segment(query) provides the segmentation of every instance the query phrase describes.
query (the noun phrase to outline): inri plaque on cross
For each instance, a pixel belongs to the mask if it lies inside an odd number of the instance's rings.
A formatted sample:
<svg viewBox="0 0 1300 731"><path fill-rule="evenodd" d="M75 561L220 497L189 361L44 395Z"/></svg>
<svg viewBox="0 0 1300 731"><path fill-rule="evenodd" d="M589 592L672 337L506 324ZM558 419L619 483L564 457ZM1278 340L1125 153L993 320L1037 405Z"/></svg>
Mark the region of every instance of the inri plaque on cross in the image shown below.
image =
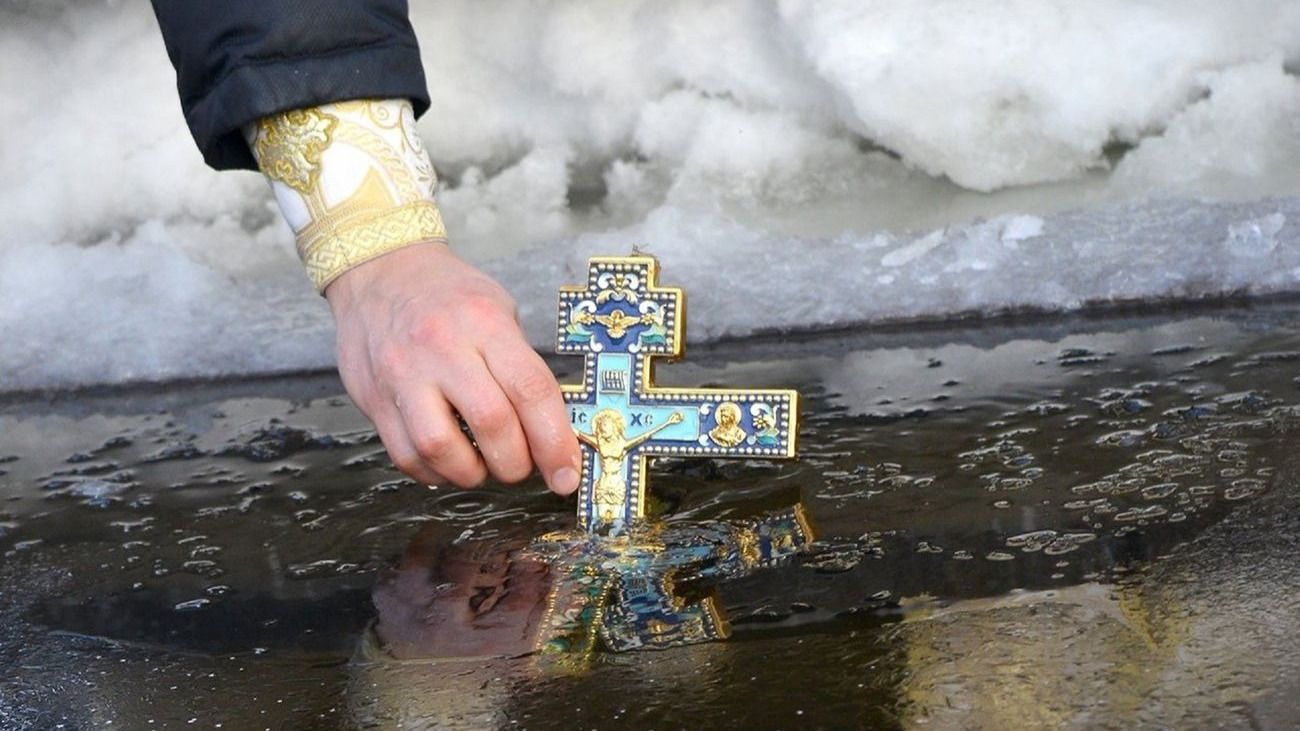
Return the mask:
<svg viewBox="0 0 1300 731"><path fill-rule="evenodd" d="M683 351L684 293L681 289L657 286L658 260L648 256L590 258L586 286L562 286L560 293L557 353L584 355L583 383L563 386L571 425L583 446L582 476L579 490L578 525L589 532L616 535L645 516L648 458L654 456L688 457L793 458L797 433L798 393L791 390L700 389L656 387L653 378L655 357L679 358Z"/></svg>

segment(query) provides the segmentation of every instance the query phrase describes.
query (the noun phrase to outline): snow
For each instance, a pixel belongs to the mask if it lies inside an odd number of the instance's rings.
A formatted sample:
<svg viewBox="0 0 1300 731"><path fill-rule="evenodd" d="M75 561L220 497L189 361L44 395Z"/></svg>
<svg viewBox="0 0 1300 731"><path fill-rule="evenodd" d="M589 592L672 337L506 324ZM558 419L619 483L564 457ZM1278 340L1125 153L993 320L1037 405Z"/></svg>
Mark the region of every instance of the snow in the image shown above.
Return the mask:
<svg viewBox="0 0 1300 731"><path fill-rule="evenodd" d="M438 196L456 247L503 280L515 294L536 345L549 347L556 286L579 279L585 255L627 252L635 244L662 257L665 282L687 286L692 300L689 336L696 341L775 329L798 329L1031 308L1057 310L1110 301L1291 291L1300 280L1300 0L1174 0L1070 2L1066 0L683 2L562 3L449 0L412 7L435 102L420 127L445 183ZM206 170L183 125L170 68L146 4L78 1L0 7L0 126L0 257L0 391L328 367L333 361L332 328L326 306L311 292L260 176Z"/></svg>
<svg viewBox="0 0 1300 731"><path fill-rule="evenodd" d="M656 210L644 222L623 230L580 235L571 241L526 251L522 257L488 263L488 270L515 292L527 330L538 345L549 345L553 336L555 285L583 280L585 256L606 252L627 253L632 242L661 259L663 283L686 288L689 302L688 340L704 341L768 331L842 327L857 324L1024 310L1060 311L1087 305L1137 300L1202 298L1231 293L1270 293L1300 289L1300 197L1230 203L1214 203L1184 199L1153 200L1042 216L1004 215L930 232L793 238L755 230L721 214L691 214L677 208Z"/></svg>
<svg viewBox="0 0 1300 731"><path fill-rule="evenodd" d="M601 158L627 150L629 141L655 161L696 175L722 171L749 187L775 168L790 172L859 139L886 147L920 170L977 190L1064 179L1105 166L1108 144L1138 144L1166 128L1172 119L1212 90L1216 73L1241 66L1246 87L1268 67L1300 62L1300 5L1293 0L1151 0L1137 4L1128 0L994 0L893 2L889 0L807 0L710 2L520 3L455 0L416 6L416 26L431 52L426 59L439 107L450 111L428 121L431 154L443 164L507 158L509 151L567 143L587 157Z"/></svg>
<svg viewBox="0 0 1300 731"><path fill-rule="evenodd" d="M1286 224L1286 216L1281 213L1273 213L1257 219L1243 221L1229 226L1227 242L1227 249L1233 257L1257 258L1266 256L1278 247L1278 235Z"/></svg>

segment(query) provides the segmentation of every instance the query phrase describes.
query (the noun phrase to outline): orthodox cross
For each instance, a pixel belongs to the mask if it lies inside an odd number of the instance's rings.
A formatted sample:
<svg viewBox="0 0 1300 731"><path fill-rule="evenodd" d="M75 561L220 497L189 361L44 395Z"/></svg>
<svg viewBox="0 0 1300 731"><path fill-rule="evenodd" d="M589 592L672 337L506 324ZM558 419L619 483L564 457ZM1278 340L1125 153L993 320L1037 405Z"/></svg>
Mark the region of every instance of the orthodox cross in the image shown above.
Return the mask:
<svg viewBox="0 0 1300 731"><path fill-rule="evenodd" d="M684 291L657 285L658 263L652 256L589 258L587 285L560 287L557 353L584 355L583 382L563 387L571 425L584 448L578 507L578 527L592 533L619 535L646 515L647 459L653 456L716 458L793 458L797 431L798 393L791 390L700 389L656 387L653 379L655 357L675 359L682 355L684 334Z"/></svg>

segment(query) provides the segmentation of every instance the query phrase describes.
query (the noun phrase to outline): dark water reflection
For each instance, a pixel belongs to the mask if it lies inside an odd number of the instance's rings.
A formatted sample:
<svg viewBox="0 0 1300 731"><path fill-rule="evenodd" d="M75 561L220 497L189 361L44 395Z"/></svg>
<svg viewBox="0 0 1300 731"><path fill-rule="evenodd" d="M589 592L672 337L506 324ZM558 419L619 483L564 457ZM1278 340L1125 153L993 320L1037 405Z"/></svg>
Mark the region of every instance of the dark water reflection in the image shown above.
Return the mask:
<svg viewBox="0 0 1300 731"><path fill-rule="evenodd" d="M1052 321L962 329L744 342L713 347L662 373L662 382L792 385L805 392L807 417L797 464L660 461L653 484L670 528L750 520L803 502L820 538L803 557L759 570L730 573L685 590L712 596L731 621L732 639L661 651L596 655L580 669L550 667L531 654L555 574L525 549L535 536L572 527L572 506L534 485L467 492L424 489L393 473L376 440L330 379L302 379L8 402L0 410L0 659L0 728L124 728L589 727L1024 727L1171 725L1288 728L1300 721L1292 700L1300 691L1300 574L1293 556L1300 520L1293 447L1300 424L1300 306L1276 303L1184 315Z"/></svg>

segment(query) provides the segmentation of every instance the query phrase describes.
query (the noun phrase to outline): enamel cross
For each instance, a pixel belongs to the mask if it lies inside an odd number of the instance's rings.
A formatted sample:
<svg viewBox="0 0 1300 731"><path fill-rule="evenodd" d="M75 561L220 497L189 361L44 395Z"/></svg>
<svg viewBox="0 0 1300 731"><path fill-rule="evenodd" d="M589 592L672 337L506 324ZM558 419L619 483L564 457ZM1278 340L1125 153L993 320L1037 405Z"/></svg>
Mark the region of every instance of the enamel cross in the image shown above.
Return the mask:
<svg viewBox="0 0 1300 731"><path fill-rule="evenodd" d="M683 353L684 293L681 289L657 286L658 262L652 256L589 258L587 285L560 288L557 353L584 355L583 384L563 386L571 425L584 448L578 507L578 526L589 532L616 536L645 517L647 486L647 458L654 456L714 458L793 458L797 433L798 393L791 390L698 389L655 387L653 379L655 357L676 359Z"/></svg>

